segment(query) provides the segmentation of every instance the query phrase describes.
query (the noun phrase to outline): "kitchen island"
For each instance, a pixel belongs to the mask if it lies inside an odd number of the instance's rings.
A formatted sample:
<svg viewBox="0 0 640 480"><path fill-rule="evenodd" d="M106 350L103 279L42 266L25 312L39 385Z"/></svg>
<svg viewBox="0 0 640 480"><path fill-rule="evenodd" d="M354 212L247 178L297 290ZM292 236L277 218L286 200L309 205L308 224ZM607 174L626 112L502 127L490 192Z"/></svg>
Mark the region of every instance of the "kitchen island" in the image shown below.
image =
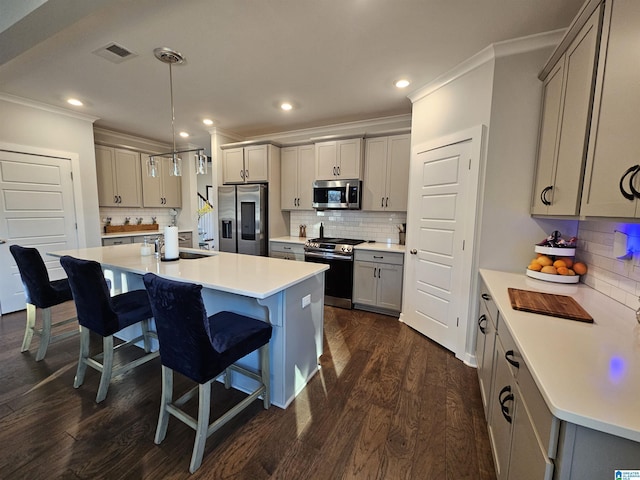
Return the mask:
<svg viewBox="0 0 640 480"><path fill-rule="evenodd" d="M323 353L324 273L328 266L299 262L290 262L273 258L189 249L180 249L203 257L162 262L156 255L142 256L139 243L51 252L50 255L58 257L65 255L100 262L106 276L113 278L116 292L144 288L142 276L149 272L174 280L203 284L202 296L209 316L225 309L270 322L274 328L270 344L271 378L271 401L277 407L286 408L318 369L318 358ZM234 379L234 387L249 392L253 387L250 379ZM245 367L256 368L258 361L255 351L240 361ZM124 334L133 337L137 332L131 331Z"/></svg>

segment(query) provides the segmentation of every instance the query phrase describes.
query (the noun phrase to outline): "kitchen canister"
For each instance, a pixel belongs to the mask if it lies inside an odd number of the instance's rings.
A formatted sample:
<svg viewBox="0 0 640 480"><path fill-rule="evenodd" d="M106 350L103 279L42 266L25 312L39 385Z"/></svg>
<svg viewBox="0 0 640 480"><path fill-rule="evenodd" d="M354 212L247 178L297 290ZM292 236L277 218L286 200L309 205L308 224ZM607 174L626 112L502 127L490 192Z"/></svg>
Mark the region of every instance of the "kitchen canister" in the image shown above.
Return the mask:
<svg viewBox="0 0 640 480"><path fill-rule="evenodd" d="M164 260L173 260L179 258L179 251L178 228L175 226L166 226L164 233Z"/></svg>

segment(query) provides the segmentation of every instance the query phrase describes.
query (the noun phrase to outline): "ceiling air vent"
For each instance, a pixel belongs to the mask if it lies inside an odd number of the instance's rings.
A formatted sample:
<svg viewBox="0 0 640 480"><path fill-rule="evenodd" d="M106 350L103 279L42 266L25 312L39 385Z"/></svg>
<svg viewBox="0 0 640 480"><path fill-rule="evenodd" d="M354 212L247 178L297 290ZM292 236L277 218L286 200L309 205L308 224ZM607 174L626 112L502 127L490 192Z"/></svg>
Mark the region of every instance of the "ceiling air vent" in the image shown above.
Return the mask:
<svg viewBox="0 0 640 480"><path fill-rule="evenodd" d="M93 53L114 63L120 63L130 58L137 56L137 54L123 46L114 42L112 42L92 52Z"/></svg>

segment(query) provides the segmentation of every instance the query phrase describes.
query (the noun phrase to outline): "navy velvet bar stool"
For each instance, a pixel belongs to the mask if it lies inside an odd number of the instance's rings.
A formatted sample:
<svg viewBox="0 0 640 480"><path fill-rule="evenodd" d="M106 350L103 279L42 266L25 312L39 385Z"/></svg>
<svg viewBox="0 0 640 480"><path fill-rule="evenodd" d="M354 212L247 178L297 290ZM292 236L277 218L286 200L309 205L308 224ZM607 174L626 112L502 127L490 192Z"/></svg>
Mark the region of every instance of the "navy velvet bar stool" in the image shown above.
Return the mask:
<svg viewBox="0 0 640 480"><path fill-rule="evenodd" d="M70 331L52 336L52 329L76 321L76 317L69 318L52 324L51 307L73 300L71 290L67 279L50 281L46 266L39 252L36 248L11 245L9 248L19 270L25 292L27 317L26 327L22 345L21 352L28 351L34 334L40 335L40 344L35 358L38 362L45 357L48 346L51 342L77 334L77 330ZM41 329L36 328L37 309L41 309L43 325Z"/></svg>
<svg viewBox="0 0 640 480"><path fill-rule="evenodd" d="M111 378L156 358L160 352L151 352L150 338L157 336L148 329L152 314L147 292L143 290L135 290L110 297L108 286L99 263L94 261L78 259L68 256L64 256L59 259L67 274L75 303L80 327L80 352L78 366L74 384L75 388L81 387L88 365L102 373L96 399L97 404L106 398ZM143 339L145 355L113 369L114 351ZM114 347L113 335L126 327L141 323L142 335ZM90 331L103 337L103 352L93 358L89 356Z"/></svg>
<svg viewBox="0 0 640 480"><path fill-rule="evenodd" d="M269 341L273 330L269 323L227 311L219 312L211 316L207 316L201 293L201 285L170 280L148 273L143 277L149 296L158 334L162 367L162 395L160 413L154 442L159 445L166 435L170 415L174 416L196 431L194 446L189 469L192 474L201 466L206 439L261 395L265 410L270 407L270 392ZM231 370L245 375L259 382L257 389L209 425L212 382L225 373L225 388L231 388ZM173 374L174 370L199 384L174 402L173 397ZM258 373L233 364L254 350L259 350L260 365ZM198 418L194 419L181 408L187 401L195 396L197 391L199 399Z"/></svg>

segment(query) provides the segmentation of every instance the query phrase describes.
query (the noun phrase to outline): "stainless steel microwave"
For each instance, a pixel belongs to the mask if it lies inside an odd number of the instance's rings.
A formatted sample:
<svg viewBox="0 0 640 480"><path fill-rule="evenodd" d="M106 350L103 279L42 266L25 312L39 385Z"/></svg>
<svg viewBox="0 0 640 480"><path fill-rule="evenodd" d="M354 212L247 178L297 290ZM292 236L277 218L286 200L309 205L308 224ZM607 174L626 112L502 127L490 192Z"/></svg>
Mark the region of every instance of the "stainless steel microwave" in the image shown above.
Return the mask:
<svg viewBox="0 0 640 480"><path fill-rule="evenodd" d="M312 205L314 209L322 210L325 209L361 209L361 181L357 179L345 179L343 180L318 180L313 182L313 200Z"/></svg>

